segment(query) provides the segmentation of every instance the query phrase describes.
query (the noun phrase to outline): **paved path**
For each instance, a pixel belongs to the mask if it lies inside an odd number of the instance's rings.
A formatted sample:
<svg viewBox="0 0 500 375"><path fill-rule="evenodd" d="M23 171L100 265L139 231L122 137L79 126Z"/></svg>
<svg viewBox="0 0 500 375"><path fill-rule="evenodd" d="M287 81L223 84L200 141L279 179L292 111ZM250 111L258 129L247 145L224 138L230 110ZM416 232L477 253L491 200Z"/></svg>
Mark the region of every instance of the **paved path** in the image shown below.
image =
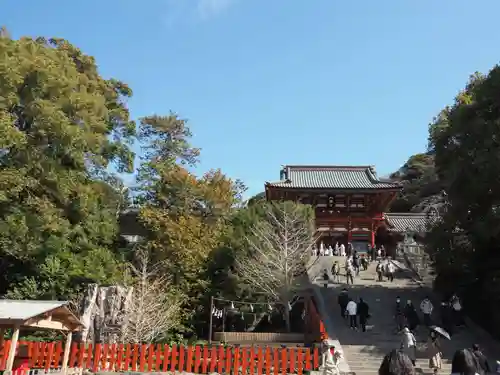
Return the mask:
<svg viewBox="0 0 500 375"><path fill-rule="evenodd" d="M385 281L381 282L376 281L375 263L371 264L367 271L361 271L360 275L354 279L354 285L345 286L345 278L341 279L342 284L330 284L328 288L322 288L322 269L330 270L334 260L338 260L342 267L345 260L339 257L321 257L308 272L318 297L322 299L319 304L322 316L326 314L325 325L330 337L339 342L344 353L346 363L341 370L359 375L377 374L384 355L391 350L399 347L401 338L395 331L395 324L393 316L393 309L397 295L404 301L411 300L418 307L425 294L429 292L426 288L422 288L403 271L399 272L394 282ZM372 317L369 323L368 332L352 331L340 315L340 309L337 303L337 297L342 287L347 287L349 291L349 295L357 301L361 297L369 304ZM451 366L450 361L454 352L458 349L469 347L474 343L481 345L481 340L469 330L465 329L454 334L451 341L442 340L444 359L442 374L451 374ZM432 374L429 369L424 346L428 332L426 328L420 327L417 331L417 340L420 344L417 359L417 371L422 374ZM496 358L490 355L490 359Z"/></svg>

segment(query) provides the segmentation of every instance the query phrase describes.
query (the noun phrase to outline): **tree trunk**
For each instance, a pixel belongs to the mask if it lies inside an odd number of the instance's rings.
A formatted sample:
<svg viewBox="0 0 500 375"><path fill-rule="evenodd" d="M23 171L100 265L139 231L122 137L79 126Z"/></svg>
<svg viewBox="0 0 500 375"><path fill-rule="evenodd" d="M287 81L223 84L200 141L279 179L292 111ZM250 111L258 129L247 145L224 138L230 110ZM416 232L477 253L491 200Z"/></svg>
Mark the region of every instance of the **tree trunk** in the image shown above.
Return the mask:
<svg viewBox="0 0 500 375"><path fill-rule="evenodd" d="M268 315L268 313L260 313L259 315L255 317L254 321L250 327L245 331L249 332L253 332L257 327L262 320L262 319Z"/></svg>
<svg viewBox="0 0 500 375"><path fill-rule="evenodd" d="M287 333L291 333L291 327L290 314L289 301L285 301L287 302L283 304L283 316L285 323Z"/></svg>
<svg viewBox="0 0 500 375"><path fill-rule="evenodd" d="M98 289L98 284L91 284L87 286L87 289L83 298L80 313L80 319L83 325L83 328L81 332L81 342L87 342L88 340L91 326L93 312L96 301Z"/></svg>

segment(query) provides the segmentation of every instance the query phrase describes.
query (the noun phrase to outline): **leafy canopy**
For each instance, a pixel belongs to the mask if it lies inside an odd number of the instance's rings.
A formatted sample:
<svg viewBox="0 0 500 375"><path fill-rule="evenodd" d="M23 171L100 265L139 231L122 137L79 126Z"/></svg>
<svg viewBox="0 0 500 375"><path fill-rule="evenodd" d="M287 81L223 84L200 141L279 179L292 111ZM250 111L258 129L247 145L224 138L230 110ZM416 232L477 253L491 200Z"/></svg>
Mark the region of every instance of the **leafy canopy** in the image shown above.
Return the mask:
<svg viewBox="0 0 500 375"><path fill-rule="evenodd" d="M496 315L491 313L500 305L500 254L498 250L500 235L500 104L497 97L500 90L500 67L496 66L486 75L475 73L470 79L464 90L457 95L453 104L444 109L429 127L429 152L434 153L436 172L448 195L449 206L443 222L434 228L429 237L429 242L438 275L437 283L449 291L457 288L463 292L466 306L474 306L470 313L481 320L490 322L488 328L500 334L500 321ZM455 285L450 285L448 280L453 280Z"/></svg>
<svg viewBox="0 0 500 375"><path fill-rule="evenodd" d="M133 154L129 147L136 129L125 106L125 99L131 96L131 89L117 80L101 78L94 60L63 39L25 38L13 41L4 31L0 36L0 163L0 255L2 259L0 270L3 288L8 287L15 296L58 298L68 295L83 280L107 280L117 275L118 269L113 255L109 249L116 236L116 205L120 198L115 181L107 172L109 166L113 164L118 171L132 171Z"/></svg>
<svg viewBox="0 0 500 375"><path fill-rule="evenodd" d="M210 256L224 244L229 232L233 210L241 201L241 194L244 188L240 182L231 180L219 170L212 170L199 177L188 169L198 162L199 150L190 145L189 140L191 133L186 121L172 113L168 116L154 116L141 119L139 139L145 155L139 168L138 181L138 200L141 204L140 218L150 234L145 243L155 260L163 264L163 273L174 276L174 281L188 297L185 304L186 315L204 307L197 301L205 297L211 276L207 271L210 264Z"/></svg>

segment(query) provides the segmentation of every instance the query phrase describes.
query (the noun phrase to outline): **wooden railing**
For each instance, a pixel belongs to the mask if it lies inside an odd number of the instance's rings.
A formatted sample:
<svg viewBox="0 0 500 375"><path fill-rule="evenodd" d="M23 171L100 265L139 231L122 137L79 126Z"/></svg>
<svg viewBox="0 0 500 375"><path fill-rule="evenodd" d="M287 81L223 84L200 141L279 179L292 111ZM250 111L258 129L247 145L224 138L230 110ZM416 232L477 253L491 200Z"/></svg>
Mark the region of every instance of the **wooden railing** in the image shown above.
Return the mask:
<svg viewBox="0 0 500 375"><path fill-rule="evenodd" d="M310 332L312 333L314 342L322 341L329 338L323 321L321 317L315 304L313 299L309 299L309 308L308 315L310 327Z"/></svg>
<svg viewBox="0 0 500 375"><path fill-rule="evenodd" d="M205 374L216 372L221 373L245 374L272 375L295 373L301 375L306 371L317 370L319 366L319 355L317 347L313 349L299 347L289 348L201 346L185 346L154 344L73 344L71 349L67 368L73 368L77 367L94 371L110 371L121 372L125 371L154 372L178 371ZM62 367L63 347L62 342L20 342L19 345L26 345L28 349L28 366L33 369L38 368L48 370ZM0 353L0 371L5 368L6 359L10 342L6 341L3 349Z"/></svg>

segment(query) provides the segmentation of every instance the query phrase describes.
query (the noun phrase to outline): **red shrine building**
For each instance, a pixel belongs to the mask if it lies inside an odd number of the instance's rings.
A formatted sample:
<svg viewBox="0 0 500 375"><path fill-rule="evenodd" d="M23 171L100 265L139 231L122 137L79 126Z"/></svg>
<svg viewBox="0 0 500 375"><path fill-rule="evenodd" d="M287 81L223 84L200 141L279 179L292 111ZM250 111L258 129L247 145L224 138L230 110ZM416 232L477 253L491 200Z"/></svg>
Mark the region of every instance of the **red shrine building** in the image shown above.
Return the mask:
<svg viewBox="0 0 500 375"><path fill-rule="evenodd" d="M333 246L337 243L351 243L354 249L360 251L366 251L368 246L385 245L388 250L395 248L397 243L407 231L422 235L425 231L427 218L425 214L399 213L386 213L389 209L391 203L401 191L402 187L399 183L379 180L373 166L323 166L289 165L282 168L279 181L265 183L266 200L290 200L311 205L315 208L316 224L317 231L321 234L319 242L323 242L325 246Z"/></svg>

